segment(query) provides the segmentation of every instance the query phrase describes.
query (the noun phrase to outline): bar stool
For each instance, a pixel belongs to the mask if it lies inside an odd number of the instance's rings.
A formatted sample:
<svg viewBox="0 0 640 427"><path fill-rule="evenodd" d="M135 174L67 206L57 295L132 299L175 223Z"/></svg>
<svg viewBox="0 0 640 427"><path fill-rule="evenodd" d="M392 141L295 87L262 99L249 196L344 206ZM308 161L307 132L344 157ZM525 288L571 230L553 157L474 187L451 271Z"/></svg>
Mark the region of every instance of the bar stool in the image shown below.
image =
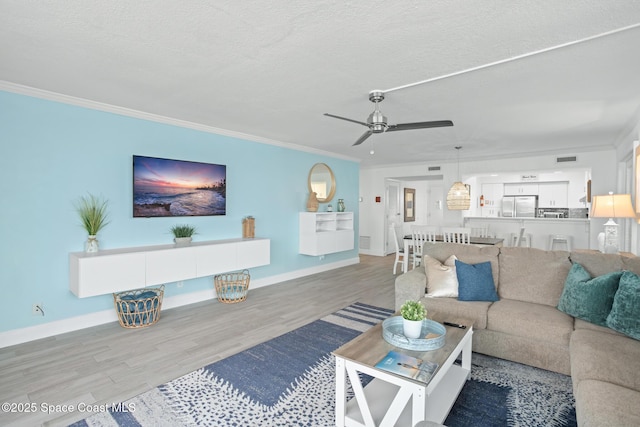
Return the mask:
<svg viewBox="0 0 640 427"><path fill-rule="evenodd" d="M531 243L532 235L531 233L527 233L523 235L521 240L518 246L523 247L531 247ZM512 239L511 246L515 247L517 244L518 239L518 235L514 233L512 233Z"/></svg>
<svg viewBox="0 0 640 427"><path fill-rule="evenodd" d="M531 243L532 235L531 233L525 233L525 229L521 227L520 233L511 233L511 246L516 247L531 247Z"/></svg>
<svg viewBox="0 0 640 427"><path fill-rule="evenodd" d="M556 248L556 244L564 244L566 247L567 252L572 250L572 237L567 235L550 235L549 238L549 250L555 250Z"/></svg>

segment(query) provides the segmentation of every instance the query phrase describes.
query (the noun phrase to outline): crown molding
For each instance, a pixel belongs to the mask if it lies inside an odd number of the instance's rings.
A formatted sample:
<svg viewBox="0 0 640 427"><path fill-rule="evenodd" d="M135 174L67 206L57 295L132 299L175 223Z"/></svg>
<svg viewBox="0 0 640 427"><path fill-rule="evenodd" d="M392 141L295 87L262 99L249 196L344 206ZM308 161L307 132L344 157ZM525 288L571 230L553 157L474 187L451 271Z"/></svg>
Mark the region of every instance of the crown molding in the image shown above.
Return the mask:
<svg viewBox="0 0 640 427"><path fill-rule="evenodd" d="M224 129L150 113L77 97L0 80L0 90L18 94L80 107L159 123L240 139L258 143L276 146L293 150L311 153L360 163L359 159L318 149L271 139L235 131Z"/></svg>

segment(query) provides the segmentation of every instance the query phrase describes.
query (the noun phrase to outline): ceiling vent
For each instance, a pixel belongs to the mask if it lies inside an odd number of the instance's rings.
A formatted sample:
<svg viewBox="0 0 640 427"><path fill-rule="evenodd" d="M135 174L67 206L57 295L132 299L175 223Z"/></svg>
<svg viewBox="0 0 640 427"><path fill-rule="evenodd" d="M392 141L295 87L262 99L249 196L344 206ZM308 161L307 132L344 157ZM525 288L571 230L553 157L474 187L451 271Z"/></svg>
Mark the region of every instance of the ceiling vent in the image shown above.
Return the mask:
<svg viewBox="0 0 640 427"><path fill-rule="evenodd" d="M441 167L439 166L430 166L432 167L428 167L428 171L430 172L435 171L440 171L441 169Z"/></svg>
<svg viewBox="0 0 640 427"><path fill-rule="evenodd" d="M570 162L575 162L577 161L577 157L575 156L569 156L567 157L558 157L557 159L557 163Z"/></svg>

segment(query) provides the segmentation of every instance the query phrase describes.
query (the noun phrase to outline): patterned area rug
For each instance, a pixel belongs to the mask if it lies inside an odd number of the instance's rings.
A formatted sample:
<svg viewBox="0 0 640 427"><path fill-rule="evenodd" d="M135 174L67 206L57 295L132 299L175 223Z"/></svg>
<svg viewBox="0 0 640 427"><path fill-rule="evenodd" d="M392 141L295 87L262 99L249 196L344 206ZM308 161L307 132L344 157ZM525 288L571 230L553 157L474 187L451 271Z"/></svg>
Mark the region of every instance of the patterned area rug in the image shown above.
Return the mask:
<svg viewBox="0 0 640 427"><path fill-rule="evenodd" d="M125 402L123 408L135 408L135 411L114 411L94 415L71 426L113 427L118 426L300 426L318 427L334 425L335 362L331 352L392 314L392 310L357 303L335 313L290 332L193 372ZM570 377L502 360L473 354L472 379L468 381L445 423L449 426L576 426L575 414Z"/></svg>

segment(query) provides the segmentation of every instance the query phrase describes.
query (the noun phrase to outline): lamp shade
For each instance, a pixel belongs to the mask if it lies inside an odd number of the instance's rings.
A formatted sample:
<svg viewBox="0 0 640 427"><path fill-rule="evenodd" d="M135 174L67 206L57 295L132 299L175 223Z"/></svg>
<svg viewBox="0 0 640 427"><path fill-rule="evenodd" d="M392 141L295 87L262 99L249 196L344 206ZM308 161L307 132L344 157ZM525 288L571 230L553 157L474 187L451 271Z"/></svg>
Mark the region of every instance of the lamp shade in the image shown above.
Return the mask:
<svg viewBox="0 0 640 427"><path fill-rule="evenodd" d="M608 218L635 218L636 215L632 205L630 194L610 194L606 195L592 196L591 217Z"/></svg>
<svg viewBox="0 0 640 427"><path fill-rule="evenodd" d="M449 210L468 210L470 206L470 194L468 189L463 183L458 181L459 182L455 182L449 190L447 196L447 206Z"/></svg>

